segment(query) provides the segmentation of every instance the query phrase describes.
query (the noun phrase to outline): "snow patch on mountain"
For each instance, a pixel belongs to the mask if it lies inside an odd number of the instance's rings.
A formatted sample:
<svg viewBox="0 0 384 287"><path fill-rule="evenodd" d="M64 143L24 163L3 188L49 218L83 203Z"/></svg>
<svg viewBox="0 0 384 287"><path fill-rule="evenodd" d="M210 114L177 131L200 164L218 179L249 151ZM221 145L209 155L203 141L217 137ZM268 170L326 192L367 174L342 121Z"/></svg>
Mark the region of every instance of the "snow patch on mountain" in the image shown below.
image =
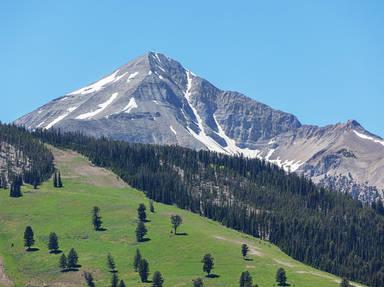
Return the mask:
<svg viewBox="0 0 384 287"><path fill-rule="evenodd" d="M130 74L127 79L127 83L128 83L133 79L139 74L139 72L135 72L131 74Z"/></svg>
<svg viewBox="0 0 384 287"><path fill-rule="evenodd" d="M360 133L355 130L352 131L359 137L366 140L369 140L376 143L380 144L384 146L384 140L380 140L364 134Z"/></svg>
<svg viewBox="0 0 384 287"><path fill-rule="evenodd" d="M82 119L80 120L89 119L95 116L100 113L104 110L117 98L118 94L117 92L115 93L113 93L109 99L105 102L101 104L98 105L98 109L97 110L82 114L76 117L76 119Z"/></svg>
<svg viewBox="0 0 384 287"><path fill-rule="evenodd" d="M176 136L177 134L177 133L173 127L172 126L171 124L170 129Z"/></svg>
<svg viewBox="0 0 384 287"><path fill-rule="evenodd" d="M132 109L137 108L138 108L138 106L136 102L134 97L132 97L129 101L125 108L124 108L123 112L126 113L130 113Z"/></svg>
<svg viewBox="0 0 384 287"><path fill-rule="evenodd" d="M56 118L45 127L45 129L49 129L62 120L66 117L71 113L77 109L79 107L71 107L67 109L65 113L61 115Z"/></svg>

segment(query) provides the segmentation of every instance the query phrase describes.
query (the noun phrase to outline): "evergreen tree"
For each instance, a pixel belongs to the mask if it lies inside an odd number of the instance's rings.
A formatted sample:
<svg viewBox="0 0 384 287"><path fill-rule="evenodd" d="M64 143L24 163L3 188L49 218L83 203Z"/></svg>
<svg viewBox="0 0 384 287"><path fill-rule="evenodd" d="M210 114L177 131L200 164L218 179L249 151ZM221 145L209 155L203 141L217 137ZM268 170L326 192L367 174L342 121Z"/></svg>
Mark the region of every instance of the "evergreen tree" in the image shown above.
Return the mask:
<svg viewBox="0 0 384 287"><path fill-rule="evenodd" d="M67 262L69 270L70 269L74 269L78 267L78 255L74 248L72 248L69 252L67 258Z"/></svg>
<svg viewBox="0 0 384 287"><path fill-rule="evenodd" d="M253 280L249 272L247 271L244 272L243 271L240 277L239 284L240 287L253 287Z"/></svg>
<svg viewBox="0 0 384 287"><path fill-rule="evenodd" d="M50 253L57 253L59 249L58 238L58 237L55 232L51 232L49 235L48 248L50 251Z"/></svg>
<svg viewBox="0 0 384 287"><path fill-rule="evenodd" d="M154 205L154 204L153 200L150 200L149 203L150 208L150 212L153 213L155 212Z"/></svg>
<svg viewBox="0 0 384 287"><path fill-rule="evenodd" d="M118 286L119 287L126 287L126 286L123 280L120 280L120 282Z"/></svg>
<svg viewBox="0 0 384 287"><path fill-rule="evenodd" d="M141 203L138 208L137 210L138 214L138 219L141 221L145 222L147 217L146 212L146 208L144 204L142 203Z"/></svg>
<svg viewBox="0 0 384 287"><path fill-rule="evenodd" d="M62 254L59 259L59 267L60 267L62 272L67 270L68 266L67 257L66 258L65 254Z"/></svg>
<svg viewBox="0 0 384 287"><path fill-rule="evenodd" d="M107 267L109 268L110 272L115 272L116 270L116 265L113 258L111 254L108 254L107 259Z"/></svg>
<svg viewBox="0 0 384 287"><path fill-rule="evenodd" d="M58 186L58 181L57 172L55 171L53 179L53 184L54 188L57 188Z"/></svg>
<svg viewBox="0 0 384 287"><path fill-rule="evenodd" d="M243 258L245 259L247 256L249 249L248 245L246 244L242 244L241 250Z"/></svg>
<svg viewBox="0 0 384 287"><path fill-rule="evenodd" d="M174 230L175 236L177 233L177 228L182 224L182 220L181 216L177 215L171 215L171 223Z"/></svg>
<svg viewBox="0 0 384 287"><path fill-rule="evenodd" d="M111 283L111 287L118 287L119 279L118 281L118 276L116 272L114 272L113 274L112 272Z"/></svg>
<svg viewBox="0 0 384 287"><path fill-rule="evenodd" d="M163 287L164 280L161 273L158 271L157 271L153 274L152 283L152 287Z"/></svg>
<svg viewBox="0 0 384 287"><path fill-rule="evenodd" d="M31 246L33 246L35 242L34 237L34 233L31 227L32 226L27 226L24 233L24 245L27 249L27 251L29 251L31 250Z"/></svg>
<svg viewBox="0 0 384 287"><path fill-rule="evenodd" d="M210 255L212 254L205 254L202 260L203 266L203 270L205 273L206 271L208 278L211 274L212 269L214 269L214 258Z"/></svg>
<svg viewBox="0 0 384 287"><path fill-rule="evenodd" d="M344 278L342 278L342 281L340 283L340 287L351 287L350 283L349 283L348 279Z"/></svg>
<svg viewBox="0 0 384 287"><path fill-rule="evenodd" d="M93 278L92 274L88 272L84 272L84 276L86 283L88 287L95 287L94 279Z"/></svg>
<svg viewBox="0 0 384 287"><path fill-rule="evenodd" d="M144 223L142 222L144 221L140 221L137 223L136 232L136 238L138 242L142 242L143 241L145 236L147 233L147 228L146 228Z"/></svg>
<svg viewBox="0 0 384 287"><path fill-rule="evenodd" d="M193 287L204 287L204 284L202 279L200 278L196 278L198 279L194 279L193 282Z"/></svg>
<svg viewBox="0 0 384 287"><path fill-rule="evenodd" d="M149 269L149 265L146 259L141 259L139 263L138 269L141 282L146 282L148 281Z"/></svg>
<svg viewBox="0 0 384 287"><path fill-rule="evenodd" d="M57 181L57 186L58 188L62 188L63 187L63 183L62 183L60 171L58 172Z"/></svg>
<svg viewBox="0 0 384 287"><path fill-rule="evenodd" d="M137 272L138 270L139 265L142 258L141 254L139 250L140 249L136 249L136 253L134 257L133 265L134 267L134 271Z"/></svg>
<svg viewBox="0 0 384 287"><path fill-rule="evenodd" d="M101 230L102 222L101 216L99 215L99 211L100 211L99 207L95 206L94 206L92 210L92 223L94 227L94 230L98 231Z"/></svg>
<svg viewBox="0 0 384 287"><path fill-rule="evenodd" d="M10 192L10 197L14 197L15 198L20 197L22 196L21 189L21 184L19 180L15 180L15 181L11 183Z"/></svg>
<svg viewBox="0 0 384 287"><path fill-rule="evenodd" d="M276 273L276 282L277 282L279 286L286 286L286 283L287 279L285 270L283 268L279 268Z"/></svg>

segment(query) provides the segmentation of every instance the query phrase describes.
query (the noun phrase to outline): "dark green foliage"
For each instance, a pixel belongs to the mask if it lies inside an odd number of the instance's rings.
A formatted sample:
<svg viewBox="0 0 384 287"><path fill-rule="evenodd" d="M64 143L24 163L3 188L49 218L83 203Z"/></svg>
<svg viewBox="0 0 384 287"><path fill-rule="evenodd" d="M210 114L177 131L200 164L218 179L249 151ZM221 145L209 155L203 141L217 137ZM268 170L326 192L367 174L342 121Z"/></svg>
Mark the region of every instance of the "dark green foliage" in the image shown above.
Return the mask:
<svg viewBox="0 0 384 287"><path fill-rule="evenodd" d="M66 254L62 254L59 259L59 266L61 269L61 271L66 271L68 267L68 263L67 258L65 255Z"/></svg>
<svg viewBox="0 0 384 287"><path fill-rule="evenodd" d="M138 219L141 221L145 222L147 217L146 212L146 208L144 204L140 204L137 211L138 213Z"/></svg>
<svg viewBox="0 0 384 287"><path fill-rule="evenodd" d="M112 272L115 272L116 270L116 265L114 260L111 254L108 254L107 259L107 265L108 269Z"/></svg>
<svg viewBox="0 0 384 287"><path fill-rule="evenodd" d="M205 254L202 260L203 266L203 271L207 273L208 276L210 276L211 272L214 268L214 258L210 255L212 254Z"/></svg>
<svg viewBox="0 0 384 287"><path fill-rule="evenodd" d="M137 224L136 231L135 229L136 234L136 238L138 242L140 242L144 241L144 238L147 233L147 229L143 221L139 221Z"/></svg>
<svg viewBox="0 0 384 287"><path fill-rule="evenodd" d="M92 274L88 272L84 272L84 278L88 287L95 287L94 279L93 278Z"/></svg>
<svg viewBox="0 0 384 287"><path fill-rule="evenodd" d="M171 215L171 223L174 230L174 233L177 234L177 228L182 224L182 220L181 216L177 215Z"/></svg>
<svg viewBox="0 0 384 287"><path fill-rule="evenodd" d="M10 197L14 197L15 198L20 197L22 196L21 187L22 183L22 179L21 176L17 176L12 183L10 189Z"/></svg>
<svg viewBox="0 0 384 287"><path fill-rule="evenodd" d="M285 270L283 268L279 268L276 273L276 282L277 282L279 286L286 286L286 283L287 279Z"/></svg>
<svg viewBox="0 0 384 287"><path fill-rule="evenodd" d="M111 283L111 287L118 287L119 279L118 281L118 276L116 272L114 272L113 274L112 272Z"/></svg>
<svg viewBox="0 0 384 287"><path fill-rule="evenodd" d="M57 181L57 186L58 188L62 188L63 187L63 183L62 183L60 171L58 172Z"/></svg>
<svg viewBox="0 0 384 287"><path fill-rule="evenodd" d="M57 253L59 249L58 239L58 235L57 237L56 233L53 232L49 234L48 249L49 249L51 253Z"/></svg>
<svg viewBox="0 0 384 287"><path fill-rule="evenodd" d="M74 248L72 248L69 252L67 258L67 265L69 269L76 269L78 266L78 255Z"/></svg>
<svg viewBox="0 0 384 287"><path fill-rule="evenodd" d="M252 277L248 271L245 271L244 273L243 271L240 277L239 284L240 287L253 287L253 281Z"/></svg>
<svg viewBox="0 0 384 287"><path fill-rule="evenodd" d="M153 200L150 200L149 203L150 208L150 212L153 213L155 212L154 205L154 204Z"/></svg>
<svg viewBox="0 0 384 287"><path fill-rule="evenodd" d="M204 287L204 284L202 279L200 278L196 278L198 279L195 279L191 282L193 282L193 287Z"/></svg>
<svg viewBox="0 0 384 287"><path fill-rule="evenodd" d="M152 287L162 287L164 282L164 280L161 273L158 271L157 271L153 274L152 283Z"/></svg>
<svg viewBox="0 0 384 287"><path fill-rule="evenodd" d="M317 268L364 283L373 287L380 287L384 272L384 237L382 236L384 228L384 217L374 208L365 205L347 195L318 187L309 180L293 173L289 174L276 166L260 160L241 157L233 157L206 151L195 151L175 146L163 146L135 144L105 139L93 139L77 133L62 134L53 130L38 131L34 134L44 141L57 146L76 150L89 158L93 164L111 169L131 186L144 191L149 198L155 201L178 206L217 221L228 227L268 240L279 247L286 253L296 259Z"/></svg>
<svg viewBox="0 0 384 287"><path fill-rule="evenodd" d="M17 151L18 162L23 163L23 164L29 162L29 169L24 169L21 175L24 182L36 186L45 180L49 179L54 170L53 160L53 156L49 150L39 140L24 129L11 124L4 124L0 123L0 143L6 143L13 146ZM7 184L6 175L2 173L1 180L1 187L5 188ZM9 179L13 177L13 174L8 174Z"/></svg>
<svg viewBox="0 0 384 287"><path fill-rule="evenodd" d="M92 222L94 229L94 230L98 231L101 230L102 222L101 217L99 213L100 211L99 207L95 206L92 210Z"/></svg>
<svg viewBox="0 0 384 287"><path fill-rule="evenodd" d="M245 259L247 256L249 249L248 245L246 244L242 244L241 250L243 258Z"/></svg>
<svg viewBox="0 0 384 287"><path fill-rule="evenodd" d="M27 226L24 233L24 245L27 249L27 251L29 251L31 250L31 246L33 246L35 242L34 237L34 233L31 227L32 226Z"/></svg>
<svg viewBox="0 0 384 287"><path fill-rule="evenodd" d="M348 279L344 278L342 278L342 281L341 281L339 286L342 287L351 287L350 283L349 283Z"/></svg>
<svg viewBox="0 0 384 287"><path fill-rule="evenodd" d="M120 280L118 287L126 287L126 286L123 280Z"/></svg>
<svg viewBox="0 0 384 287"><path fill-rule="evenodd" d="M54 188L58 188L58 183L57 172L55 171L53 178L53 184Z"/></svg>
<svg viewBox="0 0 384 287"><path fill-rule="evenodd" d="M141 254L139 250L140 249L136 249L136 253L135 254L133 264L135 273L136 271L137 273L139 265L142 258Z"/></svg>
<svg viewBox="0 0 384 287"><path fill-rule="evenodd" d="M139 263L138 270L141 281L142 282L146 282L148 281L149 269L149 265L146 259L141 259Z"/></svg>

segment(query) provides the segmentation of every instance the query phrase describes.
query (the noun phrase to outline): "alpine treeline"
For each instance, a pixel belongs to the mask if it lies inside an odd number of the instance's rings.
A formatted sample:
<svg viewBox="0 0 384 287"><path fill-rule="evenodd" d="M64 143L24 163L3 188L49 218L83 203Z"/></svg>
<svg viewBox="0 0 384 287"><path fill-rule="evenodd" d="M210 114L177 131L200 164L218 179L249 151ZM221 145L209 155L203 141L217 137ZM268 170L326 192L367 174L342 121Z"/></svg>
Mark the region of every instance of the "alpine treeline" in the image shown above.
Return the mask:
<svg viewBox="0 0 384 287"><path fill-rule="evenodd" d="M36 138L23 128L10 124L2 124L0 121L0 154L5 160L5 164L0 167L0 187L7 188L17 179L21 176L23 182L34 185L35 187L50 177L54 171L53 156L49 150Z"/></svg>
<svg viewBox="0 0 384 287"><path fill-rule="evenodd" d="M322 270L376 287L382 286L384 279L384 217L372 208L344 194L317 187L309 180L294 174L288 174L276 166L261 160L233 157L206 151L195 151L175 146L161 146L138 144L109 140L104 138L96 139L84 136L79 133L68 133L62 134L58 131L39 131L34 134L46 142L60 147L73 149L88 157L97 166L109 168L130 185L145 192L150 199L167 204L175 204L180 207L202 215L220 222L226 226L270 241L294 258Z"/></svg>

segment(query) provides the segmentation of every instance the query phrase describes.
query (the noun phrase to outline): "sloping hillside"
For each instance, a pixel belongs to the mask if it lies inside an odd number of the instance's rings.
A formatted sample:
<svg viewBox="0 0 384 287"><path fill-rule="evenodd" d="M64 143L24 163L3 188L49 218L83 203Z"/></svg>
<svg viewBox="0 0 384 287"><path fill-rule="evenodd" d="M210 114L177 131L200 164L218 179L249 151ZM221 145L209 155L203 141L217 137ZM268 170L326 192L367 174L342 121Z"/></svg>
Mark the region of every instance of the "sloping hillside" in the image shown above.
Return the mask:
<svg viewBox="0 0 384 287"><path fill-rule="evenodd" d="M127 286L150 286L150 284L141 284L137 273L133 272L132 262L137 247L149 262L151 274L158 269L165 277L165 286L191 286L192 278L203 277L206 286L237 286L241 271L248 270L260 287L273 286L276 270L281 266L287 271L288 281L293 286L337 287L339 279L334 276L309 267L290 258L270 243L243 234L226 228L217 223L173 206L155 203L155 213L147 212L150 222L146 223L150 240L139 244L135 241L136 209L140 203L149 203L143 193L127 186L109 171L93 166L83 157L74 152L54 149L56 165L61 172L64 185L63 189L54 189L51 182L44 183L39 190L32 190L29 186L24 187L24 196L18 199L10 198L6 192L0 193L0 253L5 266L4 271L17 286L42 286L46 283L50 286L85 286L82 276L83 271L90 271L96 279L96 286L109 286L111 275L106 266L107 253L111 253L117 264L118 276L125 281ZM50 232L57 232L59 239L60 249L67 253L71 247L75 248L79 255L80 270L76 272L60 272L58 265L60 254L49 254L46 246ZM200 261L205 253L211 253L215 259L215 270L216 278L205 278ZM25 252L23 245L23 231L28 224L34 229L37 251ZM91 224L91 208L96 205L101 208L101 214L106 230L101 232L94 231ZM179 231L185 235L176 236L170 233L171 227L169 218L171 214L179 214L184 219ZM240 248L242 243L247 243L250 247L249 261L242 260Z"/></svg>

